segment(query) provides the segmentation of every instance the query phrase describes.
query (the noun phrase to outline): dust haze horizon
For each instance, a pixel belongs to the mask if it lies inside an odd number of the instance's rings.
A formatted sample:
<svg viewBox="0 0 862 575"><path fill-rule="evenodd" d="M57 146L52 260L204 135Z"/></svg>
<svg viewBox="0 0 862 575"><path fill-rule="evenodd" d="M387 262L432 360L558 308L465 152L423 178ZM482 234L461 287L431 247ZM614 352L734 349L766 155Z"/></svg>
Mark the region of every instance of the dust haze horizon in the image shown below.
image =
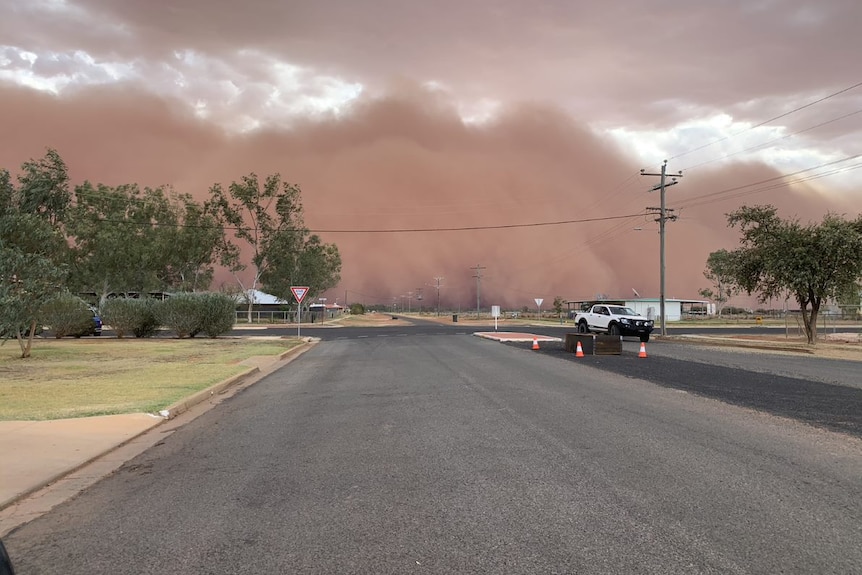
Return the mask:
<svg viewBox="0 0 862 575"><path fill-rule="evenodd" d="M441 308L476 309L475 266L482 266L481 307L535 308L534 298L575 300L659 295L659 243L654 176L666 159L669 173L684 175L667 193L667 204L679 218L667 225L667 297L693 299L708 283L702 274L709 252L736 247L739 231L728 228L725 214L743 205L774 204L782 217L818 222L827 212L856 217L862 209L862 80L855 57L862 49L854 24L862 20L862 5L854 1L736 0L697 8L684 1L579 3L444 0L438 3L328 0L312 3L249 0L243 6L188 0L162 5L97 0L0 0L0 119L7 135L0 144L0 165L14 171L24 161L54 147L67 162L72 180L168 187L203 200L211 185L276 172L302 188L306 225L326 241L337 244L343 259L342 283L323 296L386 306L421 288L424 307L436 306L435 278L441 278ZM220 270L216 285L234 281Z"/></svg>

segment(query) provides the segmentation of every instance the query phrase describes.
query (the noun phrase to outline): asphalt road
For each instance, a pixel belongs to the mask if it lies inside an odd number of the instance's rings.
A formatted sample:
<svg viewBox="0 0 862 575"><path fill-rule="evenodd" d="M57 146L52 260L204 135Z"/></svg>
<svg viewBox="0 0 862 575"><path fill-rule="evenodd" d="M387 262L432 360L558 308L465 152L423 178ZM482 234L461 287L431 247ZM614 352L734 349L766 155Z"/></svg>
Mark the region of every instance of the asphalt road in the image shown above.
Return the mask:
<svg viewBox="0 0 862 575"><path fill-rule="evenodd" d="M506 344L521 349L591 366L627 377L643 379L659 385L715 399L862 438L862 362L821 358L799 355L770 354L751 350L662 342L651 342L647 360L638 359L639 343L633 339L623 343L623 355L588 356L580 359L564 351L560 345L545 345L535 352L529 343Z"/></svg>
<svg viewBox="0 0 862 575"><path fill-rule="evenodd" d="M411 325L384 327L341 326L333 323L325 327L316 327L312 325L302 325L299 331L300 335L314 337L324 340L338 340L371 337L399 335L458 335L471 334L477 331L494 331L494 322L484 325L475 325L462 323L436 322L412 316L404 319ZM703 335L724 335L737 334L782 336L785 332L784 327L749 326L699 327L686 325L669 327L668 335L698 334ZM521 331L563 338L566 333L577 331L575 325L558 325L542 324L499 325L499 330ZM269 325L265 328L249 329L241 324L230 335L259 336L297 336L297 328L295 324ZM842 326L839 331L846 332L859 333L862 329L861 325ZM830 333L834 330L830 327L825 333ZM654 335L658 334L659 330L655 330Z"/></svg>
<svg viewBox="0 0 862 575"><path fill-rule="evenodd" d="M649 360L615 356L637 369L637 378L596 365L465 336L405 336L331 340L185 426L83 494L13 532L6 541L20 573L380 573L854 573L862 563L862 442L856 438L651 382L643 376L665 359L656 351ZM758 373L742 367L731 372L733 380L745 380ZM702 361L687 361L693 371L710 365Z"/></svg>

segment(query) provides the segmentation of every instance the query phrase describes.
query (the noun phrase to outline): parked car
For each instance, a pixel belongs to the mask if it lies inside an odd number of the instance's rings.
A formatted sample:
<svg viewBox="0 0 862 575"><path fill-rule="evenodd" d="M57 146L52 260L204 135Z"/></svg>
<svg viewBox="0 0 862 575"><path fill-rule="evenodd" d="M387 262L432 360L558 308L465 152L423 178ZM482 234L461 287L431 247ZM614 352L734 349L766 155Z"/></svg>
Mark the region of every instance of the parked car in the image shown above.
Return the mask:
<svg viewBox="0 0 862 575"><path fill-rule="evenodd" d="M629 335L638 336L642 342L648 342L650 335L654 328L654 321L644 317L626 306L598 304L593 306L587 311L578 313L575 318L579 333L606 333L612 335Z"/></svg>

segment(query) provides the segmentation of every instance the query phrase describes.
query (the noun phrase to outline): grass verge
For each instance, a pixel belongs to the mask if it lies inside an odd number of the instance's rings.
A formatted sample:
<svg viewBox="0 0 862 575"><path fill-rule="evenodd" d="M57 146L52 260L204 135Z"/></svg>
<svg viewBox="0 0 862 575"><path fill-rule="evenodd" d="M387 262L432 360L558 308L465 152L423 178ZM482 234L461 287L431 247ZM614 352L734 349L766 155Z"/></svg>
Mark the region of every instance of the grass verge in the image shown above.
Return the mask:
<svg viewBox="0 0 862 575"><path fill-rule="evenodd" d="M0 420L41 420L143 412L156 412L194 393L247 369L241 362L253 356L275 356L299 344L299 340L213 339L170 340L164 339L83 339L79 340L41 340L34 344L31 359L20 359L18 347L7 344L0 348Z"/></svg>

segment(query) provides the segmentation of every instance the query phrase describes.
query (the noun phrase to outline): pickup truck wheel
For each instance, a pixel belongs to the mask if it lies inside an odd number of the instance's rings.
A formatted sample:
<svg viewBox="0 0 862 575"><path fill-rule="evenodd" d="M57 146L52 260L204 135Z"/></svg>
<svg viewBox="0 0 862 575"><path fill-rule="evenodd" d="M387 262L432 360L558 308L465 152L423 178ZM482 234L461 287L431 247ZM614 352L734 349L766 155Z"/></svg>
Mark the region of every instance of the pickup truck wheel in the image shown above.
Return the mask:
<svg viewBox="0 0 862 575"><path fill-rule="evenodd" d="M588 333L588 327L586 322L584 321L580 321L577 328L578 333L582 333L583 334Z"/></svg>
<svg viewBox="0 0 862 575"><path fill-rule="evenodd" d="M611 324L608 329L608 333L609 335L618 336L620 335L620 330L618 325L616 324Z"/></svg>
<svg viewBox="0 0 862 575"><path fill-rule="evenodd" d="M649 342L650 335L648 334L642 334L640 337L640 341L645 343L648 342Z"/></svg>

